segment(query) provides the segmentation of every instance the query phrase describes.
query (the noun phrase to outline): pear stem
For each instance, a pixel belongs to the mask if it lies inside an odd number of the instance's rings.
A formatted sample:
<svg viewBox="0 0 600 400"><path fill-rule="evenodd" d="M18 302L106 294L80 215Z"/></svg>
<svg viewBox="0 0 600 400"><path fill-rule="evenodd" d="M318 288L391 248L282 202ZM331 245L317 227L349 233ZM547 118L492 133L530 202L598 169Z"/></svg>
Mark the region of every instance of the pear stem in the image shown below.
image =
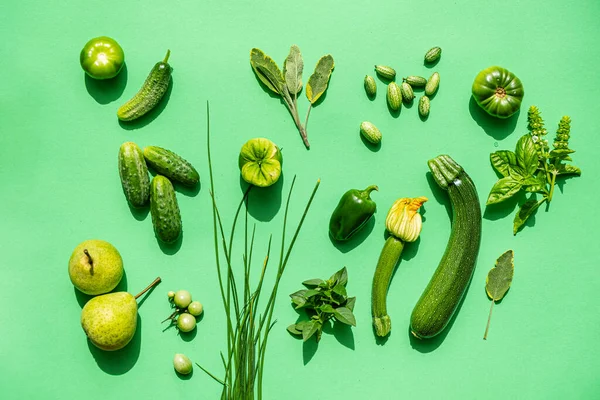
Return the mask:
<svg viewBox="0 0 600 400"><path fill-rule="evenodd" d="M137 299L145 293L156 285L161 282L161 278L159 277L157 277L154 281L143 290L135 296L135 299Z"/></svg>
<svg viewBox="0 0 600 400"><path fill-rule="evenodd" d="M87 257L89 261L91 267L90 270L91 275L93 275L93 269L94 265L93 264L93 260L87 249L82 250Z"/></svg>

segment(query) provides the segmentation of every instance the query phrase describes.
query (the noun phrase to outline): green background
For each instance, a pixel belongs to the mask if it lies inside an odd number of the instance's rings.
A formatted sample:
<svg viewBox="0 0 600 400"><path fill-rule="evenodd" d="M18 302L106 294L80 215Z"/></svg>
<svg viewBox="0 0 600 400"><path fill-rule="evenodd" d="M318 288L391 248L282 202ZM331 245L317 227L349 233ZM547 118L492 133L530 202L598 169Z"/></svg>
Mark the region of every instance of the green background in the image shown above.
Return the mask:
<svg viewBox="0 0 600 400"><path fill-rule="evenodd" d="M294 174L297 178L289 216L294 225L317 178L322 182L282 281L274 315L278 320L267 351L265 399L360 399L373 398L466 398L587 399L600 397L600 313L596 295L600 280L598 272L597 144L600 86L598 46L600 3L596 1L378 1L125 1L3 2L0 8L2 79L0 101L0 183L1 236L0 397L29 399L104 398L217 398L221 387L198 369L185 381L174 374L171 359L179 351L221 375L219 351L225 350L225 324L215 271L206 149L206 100L210 100L217 199L228 226L243 189L236 164L240 146L251 137L268 137L284 149L284 178L274 189L252 193L250 214L257 222L257 255L264 251L269 232L278 246L283 204ZM516 238L511 232L514 209L526 197L484 210L482 244L472 284L456 320L439 338L425 343L412 341L407 331L411 310L439 262L450 234L448 199L427 176L426 160L443 153L451 154L475 180L482 206L497 177L487 158L496 149L511 149L526 130L526 109L534 103L541 109L551 140L561 115L571 115L574 161L584 176L563 182L547 213L543 208ZM67 276L67 261L76 244L91 238L107 240L121 250L127 276L120 288L136 293L159 275L164 280L140 307L138 332L130 346L116 353L104 353L89 345L78 321L85 298L77 295ZM117 170L117 150L124 140L178 151L198 168L203 183L198 191L177 190L184 226L183 240L173 248L157 244L148 212L131 212L122 193ZM312 150L306 151L284 105L261 88L248 63L250 48L259 47L281 64L292 44L300 46L306 63L304 82L320 56L331 52L337 64L325 99L312 111L308 129ZM394 199L427 195L421 240L408 246L391 284L388 302L394 330L385 344L376 342L370 321L370 284L383 241L385 216ZM304 345L284 331L297 317L287 298L306 278L327 277L345 265L349 272L348 292L356 297L357 328L326 331L318 347L312 341ZM385 86L379 79L377 99L367 100L362 84L364 74L373 74L373 64L393 65L400 76L441 74L441 85L426 123L419 119L416 104L394 117L385 105ZM470 101L470 86L478 71L496 63L510 69L523 81L526 93L521 113L506 121L489 119ZM369 230L347 245L334 246L326 233L329 217L343 191L378 184L380 191L372 195L380 208ZM162 59L167 49L171 49L172 89L157 111L137 123L120 126L115 115L117 107L136 93L154 63ZM102 34L115 38L125 50L127 68L113 83L86 80L77 58L86 40ZM186 288L205 305L205 315L194 334L183 337L159 322L170 313L166 291ZM509 248L515 250L515 278L507 297L495 309L487 342L482 339L490 303L484 292L485 277L497 257ZM384 134L379 150L366 147L357 130L363 120L373 121ZM423 53L436 44L444 48L441 60L432 70L423 66ZM308 101L302 96L299 107L303 115Z"/></svg>

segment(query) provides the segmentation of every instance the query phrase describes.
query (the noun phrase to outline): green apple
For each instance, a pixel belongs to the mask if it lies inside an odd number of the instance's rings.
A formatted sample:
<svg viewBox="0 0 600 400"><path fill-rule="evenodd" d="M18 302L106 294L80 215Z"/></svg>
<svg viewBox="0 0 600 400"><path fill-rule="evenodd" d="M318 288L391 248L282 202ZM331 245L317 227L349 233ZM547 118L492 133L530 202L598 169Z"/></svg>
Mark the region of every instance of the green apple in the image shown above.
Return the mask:
<svg viewBox="0 0 600 400"><path fill-rule="evenodd" d="M114 289L118 285L122 278L123 274L123 262L121 256L116 248L108 242L100 240L87 240L78 245L73 252L69 261L69 276L74 286L83 293L90 295L97 295L107 293Z"/></svg>

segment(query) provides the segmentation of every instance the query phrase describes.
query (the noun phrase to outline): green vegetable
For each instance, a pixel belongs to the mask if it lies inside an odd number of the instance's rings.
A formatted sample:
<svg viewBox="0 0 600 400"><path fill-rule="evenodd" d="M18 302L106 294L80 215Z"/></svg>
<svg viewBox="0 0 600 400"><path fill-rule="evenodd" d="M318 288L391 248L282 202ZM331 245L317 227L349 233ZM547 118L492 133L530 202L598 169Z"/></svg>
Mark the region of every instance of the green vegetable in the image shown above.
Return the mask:
<svg viewBox="0 0 600 400"><path fill-rule="evenodd" d="M80 56L80 62L81 66L87 75L95 79L109 79L114 77L119 74L124 64L124 52L120 45L113 39L105 36L101 36L92 39L87 42L81 51Z"/></svg>
<svg viewBox="0 0 600 400"><path fill-rule="evenodd" d="M490 270L486 279L486 292L488 296L492 301L485 331L483 339L486 341L490 323L493 307L496 302L501 300L509 289L512 282L514 271L514 254L512 250L509 250L501 255L496 262L495 267Z"/></svg>
<svg viewBox="0 0 600 400"><path fill-rule="evenodd" d="M366 75L364 81L364 87L368 97L375 97L377 88L375 79L372 76Z"/></svg>
<svg viewBox="0 0 600 400"><path fill-rule="evenodd" d="M516 77L513 73L499 66L493 66L483 70L476 76L472 86L472 91L473 97L479 106L491 115L500 118L508 118L513 115L519 110L524 94L524 89L520 79Z"/></svg>
<svg viewBox="0 0 600 400"><path fill-rule="evenodd" d="M396 72L392 67L380 65L375 65L375 70L378 75L388 80L392 80L396 77Z"/></svg>
<svg viewBox="0 0 600 400"><path fill-rule="evenodd" d="M372 185L363 190L351 189L344 193L333 212L330 219L329 228L329 232L332 238L339 241L345 241L351 238L357 232L366 225L376 211L376 204L370 197L371 192L378 189L377 185Z"/></svg>
<svg viewBox="0 0 600 400"><path fill-rule="evenodd" d="M414 100L415 96L412 88L411 85L406 82L403 82L400 86L402 98L403 102L410 103Z"/></svg>
<svg viewBox="0 0 600 400"><path fill-rule="evenodd" d="M382 134L376 126L370 122L365 121L360 124L360 132L366 140L374 144L380 143L382 138Z"/></svg>
<svg viewBox="0 0 600 400"><path fill-rule="evenodd" d="M426 118L428 117L430 109L430 98L424 95L419 100L418 110L421 117Z"/></svg>
<svg viewBox="0 0 600 400"><path fill-rule="evenodd" d="M143 153L146 162L161 175L165 176L171 180L176 181L187 186L195 186L199 181L199 175L195 168L187 161L175 153L160 147L154 146L148 146L144 148Z"/></svg>
<svg viewBox="0 0 600 400"><path fill-rule="evenodd" d="M580 176L582 170L564 161L572 161L570 154L575 152L569 148L570 128L570 120L569 116L563 116L559 124L553 145L554 149L550 151L547 140L543 139L547 133L538 108L532 105L528 112L528 127L529 133L520 138L516 146L515 152L502 150L490 154L490 159L493 167L502 177L492 188L488 197L486 205L495 204L507 200L523 189L527 192L534 193L526 202L522 204L514 219L513 234L517 233L527 221L544 202L550 203L553 197L555 185L558 177L570 175ZM535 197L535 193L541 193L542 197L539 201Z"/></svg>
<svg viewBox="0 0 600 400"><path fill-rule="evenodd" d="M405 78L403 78L403 81L407 83L412 87L425 87L427 83L427 79L423 77L419 76L409 76Z"/></svg>
<svg viewBox="0 0 600 400"><path fill-rule="evenodd" d="M271 91L281 96L293 119L307 149L310 147L307 136L306 129L311 108L326 91L331 74L334 68L334 61L331 55L324 56L318 61L314 72L309 79L305 91L310 104L309 104L304 125L300 120L297 103L297 96L302 88L302 82L303 62L300 49L294 45L290 48L290 52L284 63L283 74L272 58L259 49L253 48L250 53L250 63L258 79Z"/></svg>
<svg viewBox="0 0 600 400"><path fill-rule="evenodd" d="M186 375L192 372L193 366L189 358L183 354L175 354L173 361L174 369L179 373L183 375Z"/></svg>
<svg viewBox="0 0 600 400"><path fill-rule="evenodd" d="M176 325L179 330L179 331L187 333L187 332L191 332L196 326L196 319L193 315L184 312L178 316Z"/></svg>
<svg viewBox="0 0 600 400"><path fill-rule="evenodd" d="M187 308L189 313L194 316L200 316L203 312L203 305L198 301L194 301L189 304Z"/></svg>
<svg viewBox="0 0 600 400"><path fill-rule="evenodd" d="M399 85L395 82L391 82L388 86L387 93L387 101L389 106L392 111L397 111L401 108L402 102L402 96L401 91Z"/></svg>
<svg viewBox="0 0 600 400"><path fill-rule="evenodd" d="M304 309L310 318L309 320L305 320L288 326L287 331L295 335L302 335L304 342L315 336L317 343L321 338L323 327L329 320L333 319L347 325L356 326L356 321L353 312L356 297L347 298L346 286L348 279L347 271L345 267L333 274L328 280L312 279L302 282L309 289L303 289L293 293L290 295L292 303L295 309Z"/></svg>
<svg viewBox="0 0 600 400"><path fill-rule="evenodd" d="M434 179L441 188L448 191L453 211L451 234L444 254L439 265L429 283L414 308L411 317L410 328L413 335L420 339L432 338L442 332L452 317L465 293L474 271L481 238L481 211L475 187L467 173L450 157L445 154L429 160L428 164Z"/></svg>
<svg viewBox="0 0 600 400"><path fill-rule="evenodd" d="M151 182L151 193L150 197L151 205L150 209L155 233L160 240L166 243L171 243L176 241L179 237L181 233L182 227L180 212L172 183L165 177L160 175L156 175Z"/></svg>
<svg viewBox="0 0 600 400"><path fill-rule="evenodd" d="M187 308L190 303L191 303L192 299L190 292L186 290L180 290L176 292L175 292L173 300L174 304L177 308L183 309Z"/></svg>
<svg viewBox="0 0 600 400"><path fill-rule="evenodd" d="M170 49L166 55L163 61L156 63L139 91L127 102L118 109L117 114L119 120L124 121L131 121L141 117L153 109L161 100L167 91L171 80L171 67L167 62L170 55Z"/></svg>
<svg viewBox="0 0 600 400"><path fill-rule="evenodd" d="M416 211L428 200L425 196L416 198L403 198L396 201L391 208L386 219L386 227L389 234L379 258L373 278L372 291L372 308L373 324L377 336L383 337L388 335L391 330L391 319L387 313L386 296L393 272L400 259L405 243L416 241L421 231L422 225L421 215Z"/></svg>
<svg viewBox="0 0 600 400"><path fill-rule="evenodd" d="M250 140L243 145L241 149L238 162L242 177L246 182L259 187L267 187L272 185L277 182L281 174L282 160L282 155L279 149L274 143L267 139L263 138L256 138Z"/></svg>
<svg viewBox="0 0 600 400"><path fill-rule="evenodd" d="M431 97L438 89L440 81L440 77L438 72L434 72L428 80L426 85L425 88L425 95Z"/></svg>
<svg viewBox="0 0 600 400"><path fill-rule="evenodd" d="M427 52L424 57L424 62L427 63L432 63L436 61L440 58L441 54L441 48L439 47L434 47L427 51Z"/></svg>
<svg viewBox="0 0 600 400"><path fill-rule="evenodd" d="M131 206L137 208L142 207L147 204L150 194L150 183L147 166L143 156L142 150L134 142L125 142L120 147L118 157L118 166L121 183L126 198Z"/></svg>

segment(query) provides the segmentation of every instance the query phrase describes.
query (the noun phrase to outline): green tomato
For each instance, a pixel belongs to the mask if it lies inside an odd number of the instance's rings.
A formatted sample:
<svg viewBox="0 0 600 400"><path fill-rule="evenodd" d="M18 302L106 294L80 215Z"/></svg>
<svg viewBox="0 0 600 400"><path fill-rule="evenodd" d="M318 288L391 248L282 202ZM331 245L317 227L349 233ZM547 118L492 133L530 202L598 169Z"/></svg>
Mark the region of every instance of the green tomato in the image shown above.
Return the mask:
<svg viewBox="0 0 600 400"><path fill-rule="evenodd" d="M114 39L104 36L94 38L87 42L81 51L80 56L80 63L84 71L91 77L95 79L109 79L115 77L121 70L124 64L124 51Z"/></svg>
<svg viewBox="0 0 600 400"><path fill-rule="evenodd" d="M519 110L524 93L524 88L519 78L509 71L499 66L493 66L483 70L476 76L472 88L472 93L477 104L489 114L499 118L507 118L513 115Z"/></svg>
<svg viewBox="0 0 600 400"><path fill-rule="evenodd" d="M248 141L242 146L239 157L239 166L242 178L247 182L258 187L267 187L272 185L277 182L281 174L282 159L282 155L278 147L270 140L263 138L256 138Z"/></svg>
<svg viewBox="0 0 600 400"><path fill-rule="evenodd" d="M189 304L187 309L189 313L193 315L194 316L198 316L202 314L203 310L203 305L198 301L194 301Z"/></svg>
<svg viewBox="0 0 600 400"><path fill-rule="evenodd" d="M174 295L173 301L177 308L184 309L188 307L192 300L190 292L186 290L178 290Z"/></svg>
<svg viewBox="0 0 600 400"><path fill-rule="evenodd" d="M191 361L188 357L183 354L175 354L173 361L174 369L179 373L183 375L186 375L192 372L193 366Z"/></svg>
<svg viewBox="0 0 600 400"><path fill-rule="evenodd" d="M177 328L182 332L189 332L193 330L196 326L196 320L194 316L188 313L183 313L181 314L180 314L177 320Z"/></svg>

